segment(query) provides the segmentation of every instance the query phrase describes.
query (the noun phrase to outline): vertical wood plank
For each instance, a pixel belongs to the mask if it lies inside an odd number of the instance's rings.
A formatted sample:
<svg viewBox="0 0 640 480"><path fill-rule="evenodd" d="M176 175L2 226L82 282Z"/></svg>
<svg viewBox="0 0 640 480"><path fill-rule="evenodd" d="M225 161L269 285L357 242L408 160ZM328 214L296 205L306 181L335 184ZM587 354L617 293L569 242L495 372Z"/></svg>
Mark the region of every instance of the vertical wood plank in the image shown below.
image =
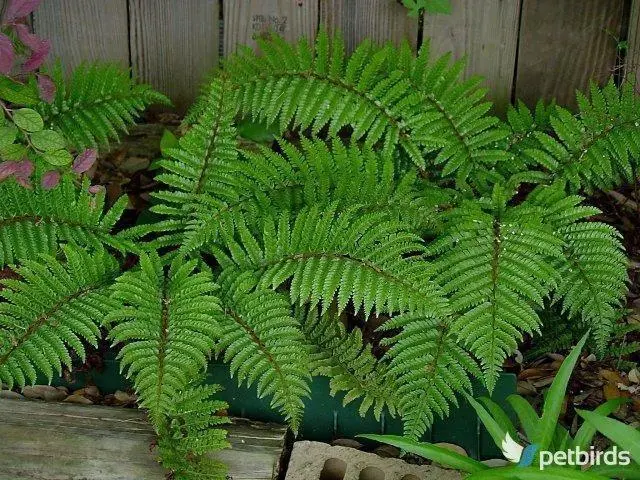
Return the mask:
<svg viewBox="0 0 640 480"><path fill-rule="evenodd" d="M408 10L399 2L395 0L320 0L320 24L326 26L330 32L340 30L343 34L348 52L352 52L359 43L367 37L380 44L389 41L396 45L407 39L415 51L417 42L418 20L407 15Z"/></svg>
<svg viewBox="0 0 640 480"><path fill-rule="evenodd" d="M616 61L616 41L613 36L620 38L624 8L624 0L524 0L521 25L516 84L516 95L532 106L540 97L548 101L555 97L560 105L576 106L575 89L585 89L591 79L599 83L605 83L613 73Z"/></svg>
<svg viewBox="0 0 640 480"><path fill-rule="evenodd" d="M510 102L516 61L520 8L521 0L485 0L481 2L462 0L452 0L452 13L448 15L425 15L423 31L425 41L430 40L432 57L451 51L455 59L467 57L465 76L480 75L485 78L485 85L489 89L488 96L495 104L496 113L502 114Z"/></svg>
<svg viewBox="0 0 640 480"><path fill-rule="evenodd" d="M124 67L129 67L129 54L127 12L127 0L48 0L41 3L33 15L34 31L41 37L51 40L52 50L49 61L59 57L68 72L83 61L105 60L115 62Z"/></svg>
<svg viewBox="0 0 640 480"><path fill-rule="evenodd" d="M142 81L150 84L170 97L179 112L184 112L193 101L207 73L218 64L219 30L219 13L217 0L130 0L130 37L132 68L135 76Z"/></svg>
<svg viewBox="0 0 640 480"><path fill-rule="evenodd" d="M318 16L318 0L224 0L223 5L224 29L224 54L228 55L234 53L239 45L247 45L252 47L256 46L255 37L273 30L290 41L296 41L302 36L313 39L317 30Z"/></svg>
<svg viewBox="0 0 640 480"><path fill-rule="evenodd" d="M628 36L629 48L627 52L627 57L625 63L625 75L630 80L635 80L636 84L636 90L640 89L640 0L633 0L631 7L629 22L629 31Z"/></svg>

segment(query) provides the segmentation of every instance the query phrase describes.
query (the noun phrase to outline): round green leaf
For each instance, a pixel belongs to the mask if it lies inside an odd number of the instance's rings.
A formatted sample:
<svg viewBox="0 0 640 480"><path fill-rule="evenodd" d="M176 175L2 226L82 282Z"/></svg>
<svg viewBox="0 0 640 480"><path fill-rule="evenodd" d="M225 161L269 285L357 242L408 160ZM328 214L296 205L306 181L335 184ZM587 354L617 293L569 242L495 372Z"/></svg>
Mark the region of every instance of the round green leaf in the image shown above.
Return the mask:
<svg viewBox="0 0 640 480"><path fill-rule="evenodd" d="M6 126L0 127L0 148L6 147L14 142L16 138L18 130L14 125L10 125Z"/></svg>
<svg viewBox="0 0 640 480"><path fill-rule="evenodd" d="M50 152L62 149L65 147L66 143L64 138L58 132L51 130L42 130L34 133L29 136L34 147L45 152Z"/></svg>
<svg viewBox="0 0 640 480"><path fill-rule="evenodd" d="M27 156L27 150L25 146L21 144L11 144L0 148L0 156L3 160L14 161L22 160L23 158Z"/></svg>
<svg viewBox="0 0 640 480"><path fill-rule="evenodd" d="M32 109L27 108L23 108L13 112L13 119L16 125L20 128L28 132L36 132L42 130L44 126L43 120L39 113Z"/></svg>
<svg viewBox="0 0 640 480"><path fill-rule="evenodd" d="M67 165L71 163L73 159L72 155L65 149L55 150L56 151L47 152L43 154L43 159L50 164L56 166L63 166Z"/></svg>

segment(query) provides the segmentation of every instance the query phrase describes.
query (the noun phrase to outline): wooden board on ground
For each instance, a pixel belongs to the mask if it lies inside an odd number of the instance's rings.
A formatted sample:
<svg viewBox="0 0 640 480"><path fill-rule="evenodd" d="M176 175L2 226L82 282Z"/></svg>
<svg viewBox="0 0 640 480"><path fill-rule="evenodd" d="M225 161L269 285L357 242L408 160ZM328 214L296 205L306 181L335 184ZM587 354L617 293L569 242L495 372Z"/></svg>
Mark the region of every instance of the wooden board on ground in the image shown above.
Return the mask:
<svg viewBox="0 0 640 480"><path fill-rule="evenodd" d="M0 399L0 480L163 480L167 474L156 461L152 448L155 436L142 411L115 407L85 406L57 403ZM217 454L218 458L228 465L230 477L234 480L270 480L276 476L286 430L285 426L252 422L237 419L227 427L232 448Z"/></svg>

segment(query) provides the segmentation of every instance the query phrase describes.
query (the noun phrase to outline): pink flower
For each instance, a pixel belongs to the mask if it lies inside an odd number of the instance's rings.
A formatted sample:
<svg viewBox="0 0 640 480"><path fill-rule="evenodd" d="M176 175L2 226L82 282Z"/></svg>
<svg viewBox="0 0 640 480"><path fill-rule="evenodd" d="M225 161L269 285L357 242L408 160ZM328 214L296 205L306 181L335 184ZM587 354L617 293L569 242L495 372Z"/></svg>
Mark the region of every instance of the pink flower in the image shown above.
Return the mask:
<svg viewBox="0 0 640 480"><path fill-rule="evenodd" d="M18 169L18 163L14 161L7 161L0 164L0 182L11 176L15 174Z"/></svg>
<svg viewBox="0 0 640 480"><path fill-rule="evenodd" d="M43 101L50 103L55 99L56 85L49 76L42 74L37 74L37 81L40 97Z"/></svg>
<svg viewBox="0 0 640 480"><path fill-rule="evenodd" d="M59 172L55 170L47 171L43 176L41 180L41 185L44 190L50 190L54 188L59 184L61 176Z"/></svg>
<svg viewBox="0 0 640 480"><path fill-rule="evenodd" d="M87 149L78 155L73 162L72 169L74 172L79 174L87 172L93 165L97 158L97 151L94 149Z"/></svg>
<svg viewBox="0 0 640 480"><path fill-rule="evenodd" d="M104 190L104 187L101 185L93 185L89 187L88 192L92 194L97 194Z"/></svg>
<svg viewBox="0 0 640 480"><path fill-rule="evenodd" d="M38 7L41 0L9 0L9 1L4 14L3 23L12 23L19 19L26 17Z"/></svg>
<svg viewBox="0 0 640 480"><path fill-rule="evenodd" d="M14 49L10 38L4 34L0 33L0 73L5 74L9 74L13 66L15 55Z"/></svg>
<svg viewBox="0 0 640 480"><path fill-rule="evenodd" d="M23 160L18 163L17 169L15 173L16 177L20 177L27 178L31 176L34 170L34 163L29 160Z"/></svg>

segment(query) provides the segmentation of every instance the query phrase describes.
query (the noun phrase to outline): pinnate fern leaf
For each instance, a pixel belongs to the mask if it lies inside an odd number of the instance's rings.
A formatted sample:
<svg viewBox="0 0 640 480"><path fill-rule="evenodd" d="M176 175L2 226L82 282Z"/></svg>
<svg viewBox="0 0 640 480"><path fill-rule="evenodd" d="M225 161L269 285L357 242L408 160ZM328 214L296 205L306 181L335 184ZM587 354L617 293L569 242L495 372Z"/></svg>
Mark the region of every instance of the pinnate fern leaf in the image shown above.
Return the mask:
<svg viewBox="0 0 640 480"><path fill-rule="evenodd" d="M58 244L64 242L74 243L94 248L99 248L104 245L115 248L120 251L134 251L138 249L132 241L112 233L112 229L124 210L127 200L124 196L104 214L104 193L90 194L87 181L77 188L69 177L65 177L59 187L48 191L40 188L26 189L13 180L0 182L0 247L0 266L36 257L40 253L54 254L57 250Z"/></svg>
<svg viewBox="0 0 640 480"><path fill-rule="evenodd" d="M60 64L53 68L52 74L56 87L55 99L50 103L41 102L38 107L47 127L58 130L78 150L89 148L108 147L110 141L118 140L120 134L127 133L128 126L132 125L146 107L152 104L170 104L168 98L146 85L135 84L127 71L113 64L82 64L74 70L71 79L66 81Z"/></svg>
<svg viewBox="0 0 640 480"><path fill-rule="evenodd" d="M84 361L85 354L84 341L96 346L100 335L99 326L104 316L117 305L110 297L110 286L119 271L118 263L102 249L92 254L76 247L64 247L64 262L60 262L57 258L42 254L25 261L16 271L21 280L7 279L2 281L3 287L0 291L0 341L0 379L10 387L15 384L22 386L35 383L39 372L51 381L54 375L61 375L63 367L72 368L72 352Z"/></svg>

